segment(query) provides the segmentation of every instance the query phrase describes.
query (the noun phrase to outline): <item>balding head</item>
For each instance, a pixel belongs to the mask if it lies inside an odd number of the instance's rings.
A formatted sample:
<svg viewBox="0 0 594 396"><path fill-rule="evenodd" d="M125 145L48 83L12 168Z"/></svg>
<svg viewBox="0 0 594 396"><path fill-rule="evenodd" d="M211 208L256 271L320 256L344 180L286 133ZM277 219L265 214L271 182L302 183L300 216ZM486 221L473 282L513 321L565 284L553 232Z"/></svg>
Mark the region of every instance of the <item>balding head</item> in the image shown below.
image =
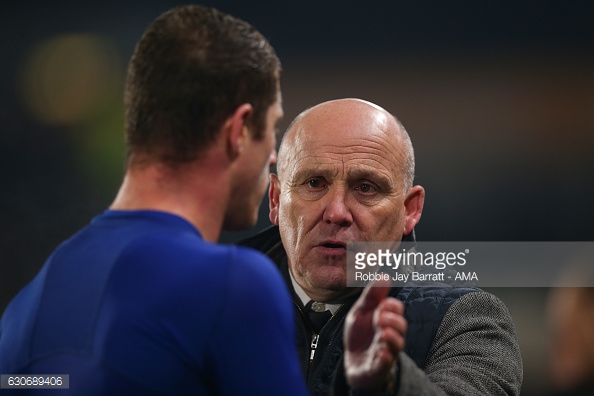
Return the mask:
<svg viewBox="0 0 594 396"><path fill-rule="evenodd" d="M323 134L338 141L352 134L357 130L364 130L371 134L375 130L382 133L397 146L397 156L393 159L400 164L404 192L412 187L414 177L415 163L413 147L409 135L398 119L381 107L373 103L359 99L348 98L324 102L308 109L299 114L287 129L279 148L277 166L277 172L281 180L285 164L290 162L295 150L303 140L315 139L317 134Z"/></svg>
<svg viewBox="0 0 594 396"><path fill-rule="evenodd" d="M270 220L278 226L287 255L289 267L295 280L311 298L317 301L338 301L353 291L346 287L346 245L351 242L398 241L410 233L421 217L425 191L419 186L412 186L414 167L413 151L408 135L398 120L379 106L359 99L342 99L320 104L299 115L289 128L279 150L277 165L278 176L271 176L270 194Z"/></svg>

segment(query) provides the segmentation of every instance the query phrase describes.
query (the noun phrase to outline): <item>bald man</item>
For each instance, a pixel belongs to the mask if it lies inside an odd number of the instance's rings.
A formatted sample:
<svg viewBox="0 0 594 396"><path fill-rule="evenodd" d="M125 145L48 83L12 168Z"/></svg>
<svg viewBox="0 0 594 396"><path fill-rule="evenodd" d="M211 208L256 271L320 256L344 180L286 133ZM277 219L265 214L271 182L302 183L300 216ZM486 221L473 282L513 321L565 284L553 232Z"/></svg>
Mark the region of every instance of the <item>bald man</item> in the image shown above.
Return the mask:
<svg viewBox="0 0 594 396"><path fill-rule="evenodd" d="M475 288L431 287L368 288L361 296L361 289L346 287L346 247L348 242L399 241L414 241L414 227L421 218L425 194L423 187L413 185L414 155L410 138L402 125L394 116L375 104L357 99L341 99L320 104L300 114L289 127L279 149L276 175L272 175L269 191L271 228L240 243L263 251L278 265L292 293L297 323L297 344L303 372L312 395L348 394L356 388L377 394L417 395L519 395L522 379L522 361L512 318L503 303L493 295ZM352 363L366 361L367 365Z"/></svg>

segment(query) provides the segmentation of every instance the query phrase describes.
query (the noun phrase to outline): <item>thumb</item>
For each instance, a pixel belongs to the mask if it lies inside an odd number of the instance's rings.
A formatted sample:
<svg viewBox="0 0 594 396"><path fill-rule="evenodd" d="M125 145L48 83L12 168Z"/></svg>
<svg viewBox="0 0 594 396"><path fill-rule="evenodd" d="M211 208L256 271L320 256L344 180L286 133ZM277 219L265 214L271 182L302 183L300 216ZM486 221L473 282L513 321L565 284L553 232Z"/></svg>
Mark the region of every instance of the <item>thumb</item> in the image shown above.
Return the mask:
<svg viewBox="0 0 594 396"><path fill-rule="evenodd" d="M374 324L376 316L376 309L387 296L390 290L391 282L388 277L388 280L375 280L367 285L347 315L344 330L344 336L345 350L360 357L372 343L374 338L377 336Z"/></svg>
<svg viewBox="0 0 594 396"><path fill-rule="evenodd" d="M390 279L379 279L371 282L366 286L358 300L356 304L356 308L365 311L370 311L375 309L388 294L390 290L392 282Z"/></svg>

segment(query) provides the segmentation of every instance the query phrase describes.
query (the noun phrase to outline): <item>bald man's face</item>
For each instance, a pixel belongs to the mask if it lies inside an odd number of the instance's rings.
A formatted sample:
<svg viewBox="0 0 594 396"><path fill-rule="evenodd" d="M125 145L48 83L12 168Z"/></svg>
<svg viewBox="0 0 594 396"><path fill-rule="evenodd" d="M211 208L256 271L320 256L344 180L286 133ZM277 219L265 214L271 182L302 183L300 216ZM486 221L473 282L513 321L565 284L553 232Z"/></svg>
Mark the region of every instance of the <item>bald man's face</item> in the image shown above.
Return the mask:
<svg viewBox="0 0 594 396"><path fill-rule="evenodd" d="M395 120L384 111L359 102L347 102L314 108L297 122L288 134L281 153L283 157L279 167L279 178L273 177L270 194L272 222L279 226L291 271L295 279L312 298L320 300L338 299L346 292L346 243L357 241L398 241L411 230L420 215L408 213L406 208L409 192L403 190L403 149Z"/></svg>

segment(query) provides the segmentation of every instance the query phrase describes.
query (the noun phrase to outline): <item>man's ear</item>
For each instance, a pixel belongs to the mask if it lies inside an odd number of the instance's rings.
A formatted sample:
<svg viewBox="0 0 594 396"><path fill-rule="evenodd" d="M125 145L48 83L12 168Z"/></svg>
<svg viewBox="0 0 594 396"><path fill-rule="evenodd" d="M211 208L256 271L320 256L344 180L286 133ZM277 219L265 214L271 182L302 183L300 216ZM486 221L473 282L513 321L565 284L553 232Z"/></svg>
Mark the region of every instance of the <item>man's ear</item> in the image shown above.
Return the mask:
<svg viewBox="0 0 594 396"><path fill-rule="evenodd" d="M279 209L280 187L280 182L277 175L273 174L270 174L270 182L268 195L269 199L269 210L270 208L269 217L270 221L277 226L279 225L278 217L279 219Z"/></svg>
<svg viewBox="0 0 594 396"><path fill-rule="evenodd" d="M253 113L253 109L252 105L248 103L244 103L238 107L235 111L227 120L225 124L227 131L227 150L229 155L232 160L238 157L243 150L248 134L247 121Z"/></svg>
<svg viewBox="0 0 594 396"><path fill-rule="evenodd" d="M405 214L404 235L410 234L416 225L419 221L421 217L422 212L424 203L425 193L424 188L418 185L413 187L409 190L406 198L404 203L405 209Z"/></svg>

